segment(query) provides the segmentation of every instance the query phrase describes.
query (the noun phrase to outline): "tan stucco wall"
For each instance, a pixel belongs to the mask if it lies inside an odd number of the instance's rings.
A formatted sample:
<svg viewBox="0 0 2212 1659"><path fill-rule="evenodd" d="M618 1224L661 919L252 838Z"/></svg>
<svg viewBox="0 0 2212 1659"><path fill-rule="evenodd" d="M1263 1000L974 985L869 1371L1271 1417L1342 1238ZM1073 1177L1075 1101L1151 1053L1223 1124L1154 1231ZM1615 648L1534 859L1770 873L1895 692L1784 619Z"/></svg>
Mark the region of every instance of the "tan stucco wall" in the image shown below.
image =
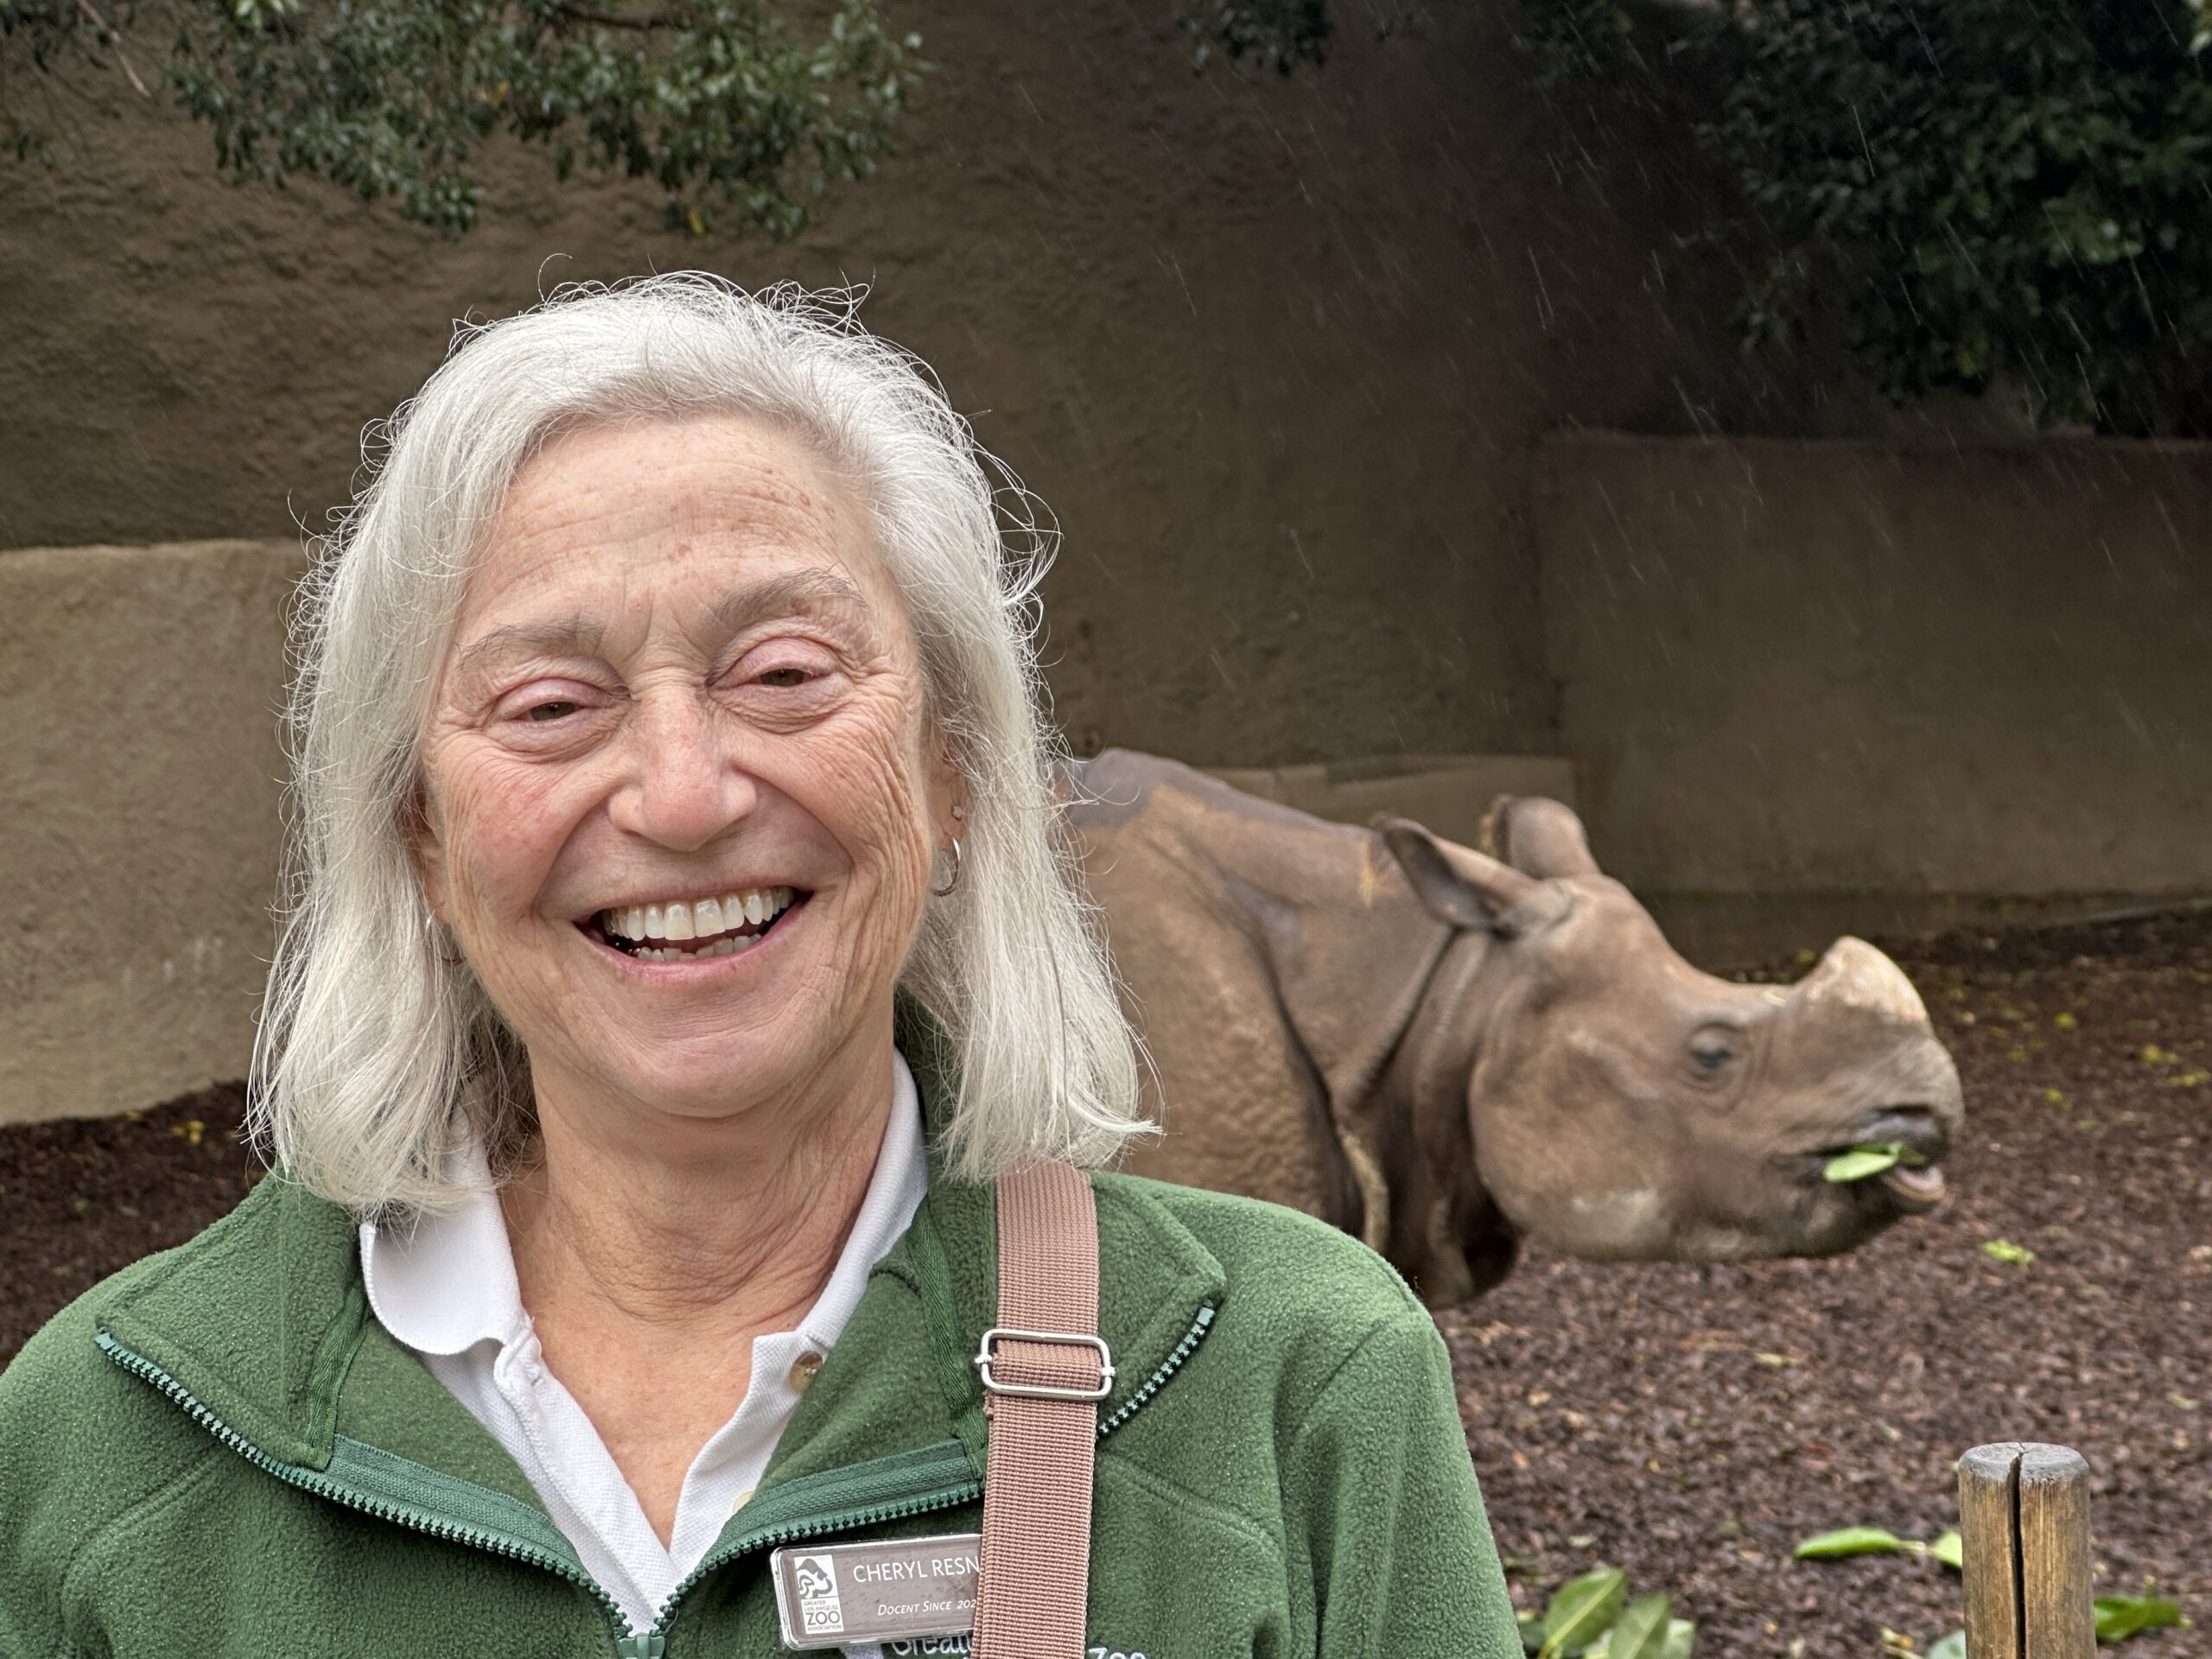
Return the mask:
<svg viewBox="0 0 2212 1659"><path fill-rule="evenodd" d="M2212 890L2212 447L2065 444L1930 456L1862 446L1579 437L1541 447L1530 493L1542 566L1545 662L1565 712L1564 756L1401 755L1254 771L1172 736L1158 745L1292 804L1353 820L1397 810L1465 839L1495 790L1568 795L1583 812L1601 863L1649 899L1686 951L1716 967L1856 931L2003 918L1994 898L2027 901L2020 913ZM0 1120L122 1109L244 1071L270 931L283 767L276 735L285 594L302 566L295 540L0 552Z"/></svg>
<svg viewBox="0 0 2212 1659"><path fill-rule="evenodd" d="M60 169L0 162L0 547L290 533L346 499L365 423L389 414L439 359L455 316L505 315L557 282L707 264L743 282L871 280L866 320L930 361L982 435L1056 512L1066 544L1046 591L1058 711L1082 747L1124 743L1252 766L1398 752L1548 752L1556 700L1545 677L1526 519L1526 444L1565 418L1657 431L1806 406L1744 363L1725 322L1728 272L1704 273L1672 240L1696 157L1657 165L1631 118L1609 147L1531 90L1507 5L1418 8L1387 41L1349 10L1326 67L1290 78L1220 68L1195 78L1166 0L909 0L892 11L938 65L900 129L901 151L791 247L669 235L652 188L586 181L556 191L542 153L493 152L482 226L455 245L325 185L234 190L214 176L208 131L136 99L112 73L86 73ZM1819 408L1852 406L1832 384Z"/></svg>
<svg viewBox="0 0 2212 1659"><path fill-rule="evenodd" d="M0 1121L119 1111L244 1073L270 941L283 768L275 714L283 677L282 616L302 563L296 541L231 543L29 550L0 553Z"/></svg>
<svg viewBox="0 0 2212 1659"><path fill-rule="evenodd" d="M1192 75L1168 12L1105 0L964 0L906 9L940 67L902 129L902 151L791 247L670 237L650 192L605 182L552 190L541 156L495 155L482 228L454 245L325 186L234 191L213 176L207 132L94 76L54 172L0 159L0 861L13 918L0 934L0 1117L119 1109L242 1071L274 877L280 600L299 536L348 495L364 424L388 414L440 358L454 317L509 313L551 283L705 264L746 283L872 281L865 320L931 362L982 435L1051 505L1066 539L1045 593L1055 709L1079 751L1119 743L1309 785L1300 764L1412 753L1573 756L1600 858L1646 889L2051 889L2143 891L2202 884L2203 726L2184 712L2205 657L2203 581L2180 557L2207 530L2202 461L2107 449L1952 461L1945 415L1897 417L1937 458L1644 442L1541 446L1561 426L1811 432L1878 429L1885 418L1817 353L1748 365L1725 323L1732 277L1678 247L1699 165L1675 132L1579 130L1530 88L1504 6L1426 8L1385 42L1351 16L1323 73ZM100 548L245 534L274 543Z"/></svg>
<svg viewBox="0 0 2212 1659"><path fill-rule="evenodd" d="M1592 837L1617 875L1647 891L2158 894L2212 892L2212 445L2061 442L1935 454L1846 443L1711 442L1595 436L1555 440L1538 454L1535 489L1550 669L1563 687L1561 747L1574 758Z"/></svg>

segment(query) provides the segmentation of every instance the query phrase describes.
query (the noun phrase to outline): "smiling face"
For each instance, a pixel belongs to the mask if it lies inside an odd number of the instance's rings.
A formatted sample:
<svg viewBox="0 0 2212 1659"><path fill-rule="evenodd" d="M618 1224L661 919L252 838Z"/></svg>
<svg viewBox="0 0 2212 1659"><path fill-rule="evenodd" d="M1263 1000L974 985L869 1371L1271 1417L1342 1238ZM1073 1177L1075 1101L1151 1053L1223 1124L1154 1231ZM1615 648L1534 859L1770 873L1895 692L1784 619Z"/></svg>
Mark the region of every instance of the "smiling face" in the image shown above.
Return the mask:
<svg viewBox="0 0 2212 1659"><path fill-rule="evenodd" d="M917 640L855 492L799 440L760 420L732 416L582 429L547 443L517 477L468 584L423 739L423 830L416 848L427 892L495 1006L528 1051L537 1099L718 1121L768 1103L830 1100L887 1065L893 987L918 924L935 850L950 841L958 779L928 718Z"/></svg>

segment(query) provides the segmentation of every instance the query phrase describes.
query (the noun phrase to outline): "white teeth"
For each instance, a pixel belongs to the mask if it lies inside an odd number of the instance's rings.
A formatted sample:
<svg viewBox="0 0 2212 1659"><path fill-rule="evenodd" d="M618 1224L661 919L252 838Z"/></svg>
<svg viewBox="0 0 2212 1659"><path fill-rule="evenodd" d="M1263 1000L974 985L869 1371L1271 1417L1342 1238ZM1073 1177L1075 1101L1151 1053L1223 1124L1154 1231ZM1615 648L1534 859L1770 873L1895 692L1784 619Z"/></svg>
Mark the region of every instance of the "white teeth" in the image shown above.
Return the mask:
<svg viewBox="0 0 2212 1659"><path fill-rule="evenodd" d="M610 908L601 914L602 926L632 942L716 940L714 945L692 951L639 950L638 957L647 960L693 960L704 957L732 954L753 944L759 935L741 936L734 939L718 939L715 937L746 926L762 927L791 906L795 894L793 888L782 886L732 893L690 903L680 901Z"/></svg>

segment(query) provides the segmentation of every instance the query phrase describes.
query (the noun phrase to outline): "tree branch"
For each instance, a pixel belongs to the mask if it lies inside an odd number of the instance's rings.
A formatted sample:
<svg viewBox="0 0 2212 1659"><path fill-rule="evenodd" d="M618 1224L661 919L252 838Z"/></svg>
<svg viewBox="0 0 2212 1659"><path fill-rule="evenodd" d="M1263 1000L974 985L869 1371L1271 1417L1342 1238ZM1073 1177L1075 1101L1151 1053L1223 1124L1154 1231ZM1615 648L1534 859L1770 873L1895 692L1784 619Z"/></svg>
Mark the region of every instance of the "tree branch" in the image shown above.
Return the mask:
<svg viewBox="0 0 2212 1659"><path fill-rule="evenodd" d="M568 22L622 29L639 32L649 32L657 29L677 27L680 20L668 14L658 14L635 18L599 11L572 4L561 4L556 9L558 15Z"/></svg>
<svg viewBox="0 0 2212 1659"><path fill-rule="evenodd" d="M120 29L99 14L90 0L76 0L78 12L93 27L97 38L113 45L117 58L130 84L142 98L151 99L151 94L124 52Z"/></svg>

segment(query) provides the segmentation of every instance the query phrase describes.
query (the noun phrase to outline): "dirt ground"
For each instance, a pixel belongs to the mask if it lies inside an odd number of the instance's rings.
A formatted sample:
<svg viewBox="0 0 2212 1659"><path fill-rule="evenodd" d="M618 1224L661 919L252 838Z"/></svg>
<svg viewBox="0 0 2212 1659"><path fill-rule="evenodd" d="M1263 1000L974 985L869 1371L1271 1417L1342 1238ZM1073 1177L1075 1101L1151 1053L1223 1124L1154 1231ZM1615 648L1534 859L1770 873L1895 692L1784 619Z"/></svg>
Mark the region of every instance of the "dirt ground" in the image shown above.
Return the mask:
<svg viewBox="0 0 2212 1659"><path fill-rule="evenodd" d="M1927 1540L1955 1522L1953 1459L1981 1441L2042 1439L2077 1447L2092 1465L2100 1594L2155 1588L2182 1601L2196 1628L2146 1634L2130 1649L2151 1659L2212 1654L2212 912L2093 927L1891 943L1952 1042L1966 1083L1969 1130L1950 1167L1954 1195L1936 1215L1901 1224L1847 1258L1722 1267L1589 1265L1531 1253L1504 1287L1440 1321L1455 1357L1470 1439L1517 1600L1536 1606L1563 1578L1602 1563L1627 1568L1634 1592L1663 1589L1700 1625L1700 1652L1724 1659L1877 1659L1885 1627L1925 1647L1961 1622L1956 1576L1916 1557L1795 1562L1790 1547L1808 1534L1861 1522ZM0 1361L67 1299L128 1260L185 1239L243 1196L253 1173L236 1138L244 1093L232 1084L135 1116L0 1130ZM1993 1260L1980 1246L1999 1238L2034 1252L2022 1266Z"/></svg>
<svg viewBox="0 0 2212 1659"><path fill-rule="evenodd" d="M1847 1257L1725 1267L1587 1264L1531 1254L1498 1291L1442 1321L1455 1357L1472 1449L1518 1601L1535 1606L1560 1579L1602 1563L1627 1568L1633 1591L1666 1590L1699 1624L1704 1654L1876 1659L1885 1626L1925 1647L1961 1622L1957 1575L1919 1558L1879 1555L1816 1564L1790 1559L1795 1542L1815 1532L1859 1523L1928 1541L1956 1522L1954 1459L1977 1443L2028 1439L2071 1445L2090 1462L2099 1594L2157 1591L2180 1599L2196 1628L2145 1633L2128 1650L2152 1659L2212 1652L2212 913L2124 925L1888 944L1920 987L1961 1067L1970 1122L1950 1170L1954 1196L1932 1217L1904 1223ZM1980 1247L1998 1238L2035 1252L2024 1267L1993 1261Z"/></svg>

